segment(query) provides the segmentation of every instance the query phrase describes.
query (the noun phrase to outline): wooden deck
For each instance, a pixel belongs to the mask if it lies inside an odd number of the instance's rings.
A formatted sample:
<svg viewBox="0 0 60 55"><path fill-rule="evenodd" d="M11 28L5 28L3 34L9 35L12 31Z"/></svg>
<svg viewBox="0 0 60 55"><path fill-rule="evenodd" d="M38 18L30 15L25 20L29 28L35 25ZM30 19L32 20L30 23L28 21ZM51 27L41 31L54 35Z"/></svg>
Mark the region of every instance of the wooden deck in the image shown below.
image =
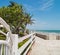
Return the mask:
<svg viewBox="0 0 60 55"><path fill-rule="evenodd" d="M60 55L60 44L58 44L60 41L60 40L45 40L38 37L36 37L35 40L35 42L30 51L28 54L29 55Z"/></svg>

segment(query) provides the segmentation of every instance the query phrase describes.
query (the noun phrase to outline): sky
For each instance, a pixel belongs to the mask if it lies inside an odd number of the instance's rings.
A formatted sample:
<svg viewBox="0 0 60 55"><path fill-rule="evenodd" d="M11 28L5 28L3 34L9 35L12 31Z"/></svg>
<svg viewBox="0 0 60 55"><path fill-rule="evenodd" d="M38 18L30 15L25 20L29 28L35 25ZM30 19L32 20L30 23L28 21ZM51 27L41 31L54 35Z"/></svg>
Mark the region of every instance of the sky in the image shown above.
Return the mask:
<svg viewBox="0 0 60 55"><path fill-rule="evenodd" d="M26 11L32 15L33 15L32 19L36 20L34 22L34 24L30 25L27 26L28 29L35 30L60 30L60 0L0 0L0 7L4 6L8 6L9 5L9 1L13 1L19 3L17 4L22 4L26 10Z"/></svg>

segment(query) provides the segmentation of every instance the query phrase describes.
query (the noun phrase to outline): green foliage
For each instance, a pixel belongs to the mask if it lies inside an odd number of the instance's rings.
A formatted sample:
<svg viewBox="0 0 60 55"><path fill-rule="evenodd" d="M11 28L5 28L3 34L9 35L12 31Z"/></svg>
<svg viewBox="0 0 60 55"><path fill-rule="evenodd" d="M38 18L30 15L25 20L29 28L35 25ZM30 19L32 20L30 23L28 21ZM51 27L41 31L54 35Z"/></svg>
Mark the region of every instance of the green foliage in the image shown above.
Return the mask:
<svg viewBox="0 0 60 55"><path fill-rule="evenodd" d="M29 40L29 38L26 39L22 41L23 42L18 43L18 48L19 48Z"/></svg>
<svg viewBox="0 0 60 55"><path fill-rule="evenodd" d="M26 33L29 34L29 30L27 29L26 28Z"/></svg>
<svg viewBox="0 0 60 55"><path fill-rule="evenodd" d="M0 33L0 40L6 40L6 36Z"/></svg>
<svg viewBox="0 0 60 55"><path fill-rule="evenodd" d="M19 36L21 37L25 35L24 34L23 32L19 32Z"/></svg>
<svg viewBox="0 0 60 55"><path fill-rule="evenodd" d="M27 24L32 24L33 23L31 19L32 16L28 13L25 11L23 6L18 4L14 2L10 2L10 5L9 5L5 7L1 7L0 10L0 17L1 17L10 25L12 33L19 34L20 30L20 27L23 31L23 34L26 28Z"/></svg>
<svg viewBox="0 0 60 55"><path fill-rule="evenodd" d="M0 40L6 40L6 36L0 33ZM5 33L9 32L3 27L0 27L0 30L4 32Z"/></svg>

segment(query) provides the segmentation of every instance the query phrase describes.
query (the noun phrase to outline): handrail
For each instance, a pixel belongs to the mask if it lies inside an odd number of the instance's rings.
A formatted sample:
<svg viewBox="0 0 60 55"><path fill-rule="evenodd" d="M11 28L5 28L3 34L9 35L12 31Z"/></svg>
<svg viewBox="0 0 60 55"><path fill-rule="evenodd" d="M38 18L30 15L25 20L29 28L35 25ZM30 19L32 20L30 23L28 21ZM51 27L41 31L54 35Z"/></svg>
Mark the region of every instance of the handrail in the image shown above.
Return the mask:
<svg viewBox="0 0 60 55"><path fill-rule="evenodd" d="M8 42L4 40L0 40L0 44L7 44Z"/></svg>
<svg viewBox="0 0 60 55"><path fill-rule="evenodd" d="M8 31L10 32L10 28L8 24L0 17L0 22L7 30Z"/></svg>
<svg viewBox="0 0 60 55"><path fill-rule="evenodd" d="M25 52L24 55L26 55L31 47L32 47L32 43L33 44L35 40L33 40L30 45Z"/></svg>
<svg viewBox="0 0 60 55"><path fill-rule="evenodd" d="M3 35L7 36L7 34L0 30L0 33L5 34Z"/></svg>
<svg viewBox="0 0 60 55"><path fill-rule="evenodd" d="M35 34L36 33L31 33L31 34L21 37L18 39L18 43L24 41L22 40L26 39Z"/></svg>
<svg viewBox="0 0 60 55"><path fill-rule="evenodd" d="M20 38L24 40L25 38L26 40L27 37L32 37L25 43L25 44L18 49L19 54L21 54L28 45L30 43L31 43L28 49L28 50L26 50L24 54L26 54L26 52L28 52L29 48L30 48L34 41L33 40L35 37L31 35L35 34L34 32L33 34L27 35L27 36L26 38L26 35L24 39L23 38ZM21 41L22 41L22 40L21 40Z"/></svg>

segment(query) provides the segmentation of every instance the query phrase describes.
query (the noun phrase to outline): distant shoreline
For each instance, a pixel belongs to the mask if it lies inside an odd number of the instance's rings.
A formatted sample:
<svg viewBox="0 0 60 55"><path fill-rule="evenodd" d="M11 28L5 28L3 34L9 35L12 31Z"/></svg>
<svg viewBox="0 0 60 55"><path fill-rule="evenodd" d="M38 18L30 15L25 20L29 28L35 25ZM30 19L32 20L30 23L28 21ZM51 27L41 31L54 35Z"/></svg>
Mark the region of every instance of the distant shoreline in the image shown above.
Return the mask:
<svg viewBox="0 0 60 55"><path fill-rule="evenodd" d="M60 30L30 30L33 32L41 32L52 33L60 33Z"/></svg>
<svg viewBox="0 0 60 55"><path fill-rule="evenodd" d="M36 35L37 36L46 40L60 40L60 31L58 31L58 29L56 33L54 29L54 32L50 30L49 32L44 30L42 31L44 32L40 31L38 32L37 30Z"/></svg>

